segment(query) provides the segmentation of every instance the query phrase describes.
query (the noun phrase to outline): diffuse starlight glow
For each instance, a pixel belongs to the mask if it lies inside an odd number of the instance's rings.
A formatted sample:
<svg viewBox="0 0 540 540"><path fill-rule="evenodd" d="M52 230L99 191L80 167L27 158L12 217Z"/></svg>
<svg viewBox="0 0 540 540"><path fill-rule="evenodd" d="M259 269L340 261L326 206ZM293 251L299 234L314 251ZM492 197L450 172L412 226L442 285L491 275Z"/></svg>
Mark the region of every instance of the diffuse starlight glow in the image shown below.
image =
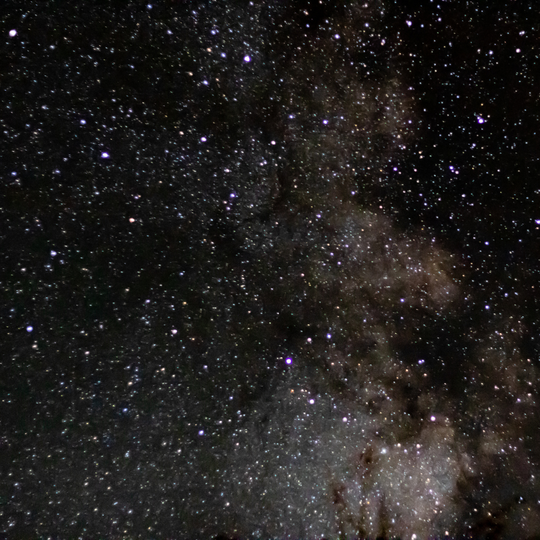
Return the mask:
<svg viewBox="0 0 540 540"><path fill-rule="evenodd" d="M0 406L5 472L0 479L0 532L12 537L95 537L210 538L219 534L242 538L396 537L534 538L540 533L538 415L537 272L538 182L534 159L537 80L530 65L536 32L517 4L482 9L470 3L429 3L420 11L378 0L370 3L176 3L121 7L113 13L101 6L35 4L26 9L7 3L3 132L2 283L4 298Z"/></svg>

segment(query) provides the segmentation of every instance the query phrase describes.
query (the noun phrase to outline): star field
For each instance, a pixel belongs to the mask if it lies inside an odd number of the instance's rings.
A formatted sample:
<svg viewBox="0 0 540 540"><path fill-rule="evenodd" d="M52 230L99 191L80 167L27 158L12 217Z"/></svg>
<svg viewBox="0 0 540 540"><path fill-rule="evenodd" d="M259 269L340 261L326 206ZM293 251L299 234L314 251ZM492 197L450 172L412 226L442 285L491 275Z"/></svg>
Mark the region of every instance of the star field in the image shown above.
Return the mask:
<svg viewBox="0 0 540 540"><path fill-rule="evenodd" d="M539 372L539 194L538 14L534 2L429 1L418 7L416 2L307 0L299 2L185 1L64 3L8 0L0 15L1 244L0 441L0 533L7 538L397 538L536 538L540 533Z"/></svg>

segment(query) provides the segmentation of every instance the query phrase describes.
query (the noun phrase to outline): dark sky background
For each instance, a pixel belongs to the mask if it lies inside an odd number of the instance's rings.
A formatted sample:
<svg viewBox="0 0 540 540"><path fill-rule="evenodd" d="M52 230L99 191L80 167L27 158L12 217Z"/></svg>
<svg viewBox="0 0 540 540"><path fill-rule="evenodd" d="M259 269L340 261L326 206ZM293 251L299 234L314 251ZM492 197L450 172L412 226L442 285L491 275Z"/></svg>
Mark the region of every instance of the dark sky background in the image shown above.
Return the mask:
<svg viewBox="0 0 540 540"><path fill-rule="evenodd" d="M0 291L0 530L8 538L208 538L220 534L249 538L360 537L530 539L540 536L539 301L540 238L539 13L534 1L294 1L20 1L4 0L0 9Z"/></svg>

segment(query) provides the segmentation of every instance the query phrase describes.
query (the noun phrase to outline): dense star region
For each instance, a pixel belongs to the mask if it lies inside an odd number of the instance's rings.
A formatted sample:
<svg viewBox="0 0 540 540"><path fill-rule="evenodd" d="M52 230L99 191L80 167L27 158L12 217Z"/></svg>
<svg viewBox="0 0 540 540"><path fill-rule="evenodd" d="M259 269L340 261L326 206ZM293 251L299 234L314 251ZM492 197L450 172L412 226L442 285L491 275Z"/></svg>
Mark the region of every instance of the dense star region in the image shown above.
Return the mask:
<svg viewBox="0 0 540 540"><path fill-rule="evenodd" d="M357 538L531 539L540 537L539 300L540 240L539 13L535 2L349 0L251 1L4 1L0 13L1 132L0 189L1 292L0 389L0 536L8 538L274 539Z"/></svg>

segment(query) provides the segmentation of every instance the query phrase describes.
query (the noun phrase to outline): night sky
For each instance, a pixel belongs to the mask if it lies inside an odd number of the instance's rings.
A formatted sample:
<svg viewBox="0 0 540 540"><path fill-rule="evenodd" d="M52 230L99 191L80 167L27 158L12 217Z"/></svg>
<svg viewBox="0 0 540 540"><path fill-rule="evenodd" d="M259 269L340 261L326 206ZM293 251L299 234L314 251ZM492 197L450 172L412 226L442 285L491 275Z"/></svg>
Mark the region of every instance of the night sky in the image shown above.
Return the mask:
<svg viewBox="0 0 540 540"><path fill-rule="evenodd" d="M186 0L113 1L3 0L0 10L0 538L206 539L216 537L296 539L374 537L422 540L429 538L536 539L540 537L540 123L540 13L537 1L411 0L290 1Z"/></svg>

